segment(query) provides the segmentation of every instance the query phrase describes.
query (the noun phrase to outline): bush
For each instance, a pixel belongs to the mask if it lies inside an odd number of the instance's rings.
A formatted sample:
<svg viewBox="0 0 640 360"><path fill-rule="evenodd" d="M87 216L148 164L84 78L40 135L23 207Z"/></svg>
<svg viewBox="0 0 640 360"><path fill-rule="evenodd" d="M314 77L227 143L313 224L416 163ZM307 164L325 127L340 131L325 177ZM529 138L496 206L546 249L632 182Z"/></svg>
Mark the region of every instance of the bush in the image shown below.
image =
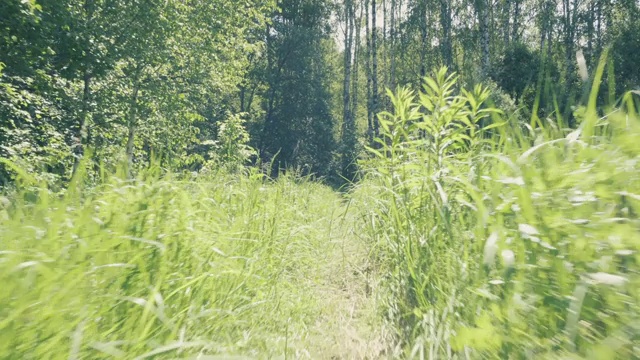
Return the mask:
<svg viewBox="0 0 640 360"><path fill-rule="evenodd" d="M523 94L526 87L536 83L539 72L541 69L539 60L540 56L529 49L529 47L521 43L514 43L507 48L496 66L492 77L493 77L497 84L514 98L519 99Z"/></svg>
<svg viewBox="0 0 640 360"><path fill-rule="evenodd" d="M637 58L637 54L640 53L640 38L638 35L640 32L640 20L635 19L619 29L614 39L612 49L612 60L614 65L616 86L617 93L620 94L626 89L635 89L640 90L640 64Z"/></svg>
<svg viewBox="0 0 640 360"><path fill-rule="evenodd" d="M212 145L212 149L209 154L210 160L205 166L205 170L211 170L211 168L223 168L229 171L235 172L247 165L251 158L257 155L257 151L248 145L250 140L249 134L244 126L243 114L228 114L227 118L218 125L217 140L203 143L206 145Z"/></svg>

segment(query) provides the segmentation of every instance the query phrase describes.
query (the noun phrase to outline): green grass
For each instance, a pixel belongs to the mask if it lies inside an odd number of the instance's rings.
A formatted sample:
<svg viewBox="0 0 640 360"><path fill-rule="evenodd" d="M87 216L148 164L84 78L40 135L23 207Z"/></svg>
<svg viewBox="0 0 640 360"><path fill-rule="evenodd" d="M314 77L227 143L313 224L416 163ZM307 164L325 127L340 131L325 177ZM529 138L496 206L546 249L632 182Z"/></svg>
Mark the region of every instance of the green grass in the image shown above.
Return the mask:
<svg viewBox="0 0 640 360"><path fill-rule="evenodd" d="M218 176L189 182L171 178L125 181L114 178L92 190L74 189L61 198L50 196L45 188L39 188L36 196L32 193L5 199L0 214L0 284L0 357L9 359L190 358L201 355L291 358L317 358L332 354L367 353L378 340L350 337L349 331L359 336L360 328L376 321L374 308L358 276L367 254L346 225L351 219L346 203L328 187L290 177L268 182L258 175Z"/></svg>

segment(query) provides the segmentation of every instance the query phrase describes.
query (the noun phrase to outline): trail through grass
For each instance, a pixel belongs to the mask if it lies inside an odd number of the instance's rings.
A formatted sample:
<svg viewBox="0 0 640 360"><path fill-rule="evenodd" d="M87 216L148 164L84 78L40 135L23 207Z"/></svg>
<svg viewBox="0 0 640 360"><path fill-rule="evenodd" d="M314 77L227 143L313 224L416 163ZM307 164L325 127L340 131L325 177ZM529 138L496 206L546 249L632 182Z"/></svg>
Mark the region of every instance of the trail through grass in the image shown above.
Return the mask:
<svg viewBox="0 0 640 360"><path fill-rule="evenodd" d="M273 182L258 176L221 176L193 182L170 179L123 181L113 178L100 187L83 193L80 186L73 187L61 198L52 195L43 187L33 187L4 199L0 215L0 279L4 288L0 295L0 357L13 359L154 358L198 358L244 356L251 358L315 358L352 359L378 356L384 348L384 335L371 288L376 283L368 281L368 249L354 234L355 215L341 196L322 185L286 178Z"/></svg>

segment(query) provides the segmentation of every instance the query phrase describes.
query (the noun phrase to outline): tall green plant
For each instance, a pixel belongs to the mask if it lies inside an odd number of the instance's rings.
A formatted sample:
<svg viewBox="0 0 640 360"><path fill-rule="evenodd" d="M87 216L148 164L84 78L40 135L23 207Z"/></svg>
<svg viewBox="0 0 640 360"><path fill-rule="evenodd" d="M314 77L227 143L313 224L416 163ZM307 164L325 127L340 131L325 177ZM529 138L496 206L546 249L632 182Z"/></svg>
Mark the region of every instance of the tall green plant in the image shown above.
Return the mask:
<svg viewBox="0 0 640 360"><path fill-rule="evenodd" d="M252 157L257 155L256 150L249 146L250 136L244 126L243 114L228 114L227 119L218 124L218 135L217 140L205 142L206 145L213 145L211 153L210 151L211 162L207 167L221 167L231 171L236 171L240 169L248 163Z"/></svg>
<svg viewBox="0 0 640 360"><path fill-rule="evenodd" d="M386 283L390 291L389 304L391 320L398 325L399 337L412 346L414 351L435 353L446 352L453 328L452 320L456 312L463 312L460 296L464 294L466 285L474 280L470 275L477 267L477 245L470 242L468 229L457 225L473 223L476 219L468 207L473 207L464 192L463 184L476 182L483 166L475 162L472 155L488 147L482 132L498 126L500 122L481 128L480 121L490 117L500 118L500 111L485 105L490 93L480 85L471 90L457 89L457 77L442 68L433 77L424 79L424 89L417 97L408 89L399 89L396 95L389 93L395 112L380 114L381 136L377 141L380 145L379 149L368 148L373 157L369 164L369 178L375 180L381 194L375 218L380 223L373 228L383 229L376 233L389 273ZM466 174L461 168L470 169Z"/></svg>
<svg viewBox="0 0 640 360"><path fill-rule="evenodd" d="M124 168L121 177L111 176L94 189L81 188L83 179L76 178L64 196L52 195L46 187L37 187L25 172L20 174L27 188L6 198L0 195L0 280L4 288L0 293L0 359L97 359L232 358L239 355L251 357L284 357L302 354L314 359L322 346L312 347L310 324L331 321L323 317L328 311L321 302L318 283L335 276L344 252L342 222L347 215L339 197L327 187L283 176L277 181L267 183L260 174L218 175L214 178L185 181L168 175L160 179L153 169L135 179L126 179Z"/></svg>
<svg viewBox="0 0 640 360"><path fill-rule="evenodd" d="M640 207L639 147L640 123L631 91L623 98L623 105L600 119L593 102L597 94L592 94L581 128L568 134L546 120L537 129L502 122L500 112L482 104L487 95L481 88L456 93L455 78L442 70L426 82L425 90L417 97L403 89L391 98L396 112L381 114L382 135L379 149L370 149L374 159L368 163L370 170L365 188L375 187L380 194L367 220L369 235L376 245L378 262L389 272L385 280L389 320L394 325L408 357L451 357L548 358L566 357L627 358L635 356L639 320L640 294L637 290L640 279L636 273L640 244L636 241ZM492 136L482 137L477 122L490 116L497 131ZM599 68L594 79L598 83L603 70Z"/></svg>

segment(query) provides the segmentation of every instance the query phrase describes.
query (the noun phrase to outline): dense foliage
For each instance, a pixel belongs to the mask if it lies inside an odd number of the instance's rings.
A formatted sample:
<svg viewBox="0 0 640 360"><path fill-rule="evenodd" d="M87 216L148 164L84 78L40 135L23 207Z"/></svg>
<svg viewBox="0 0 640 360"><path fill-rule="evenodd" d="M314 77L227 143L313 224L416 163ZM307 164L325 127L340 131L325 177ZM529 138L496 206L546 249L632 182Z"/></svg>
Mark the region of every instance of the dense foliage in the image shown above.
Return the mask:
<svg viewBox="0 0 640 360"><path fill-rule="evenodd" d="M232 116L241 116L249 136L245 144L257 151L246 159L275 169L295 168L338 184L354 179L363 145L372 145L381 128L376 113L391 109L383 90L400 85L420 89L420 79L432 68L443 64L459 73L462 82L471 86L491 79L500 87L492 92L510 97L525 117L563 116L569 126L576 126L575 106L584 102L591 74L604 49L611 44L610 76L605 80L598 105L612 105L625 91L640 86L637 62L639 2L635 1L591 1L459 0L447 2L426 0L249 0L239 6L235 1L219 0L160 1L48 0L5 0L0 5L0 157L9 158L50 181L67 181L87 152L95 168L127 163L132 174L148 165L152 158L160 158L165 169L197 171L213 161L220 123ZM11 173L2 167L0 182L11 182Z"/></svg>
<svg viewBox="0 0 640 360"><path fill-rule="evenodd" d="M17 161L30 170L68 179L87 150L91 149L95 162L111 167L125 160L132 169L148 163L154 153L162 158L166 166L182 167L201 162L206 152L191 151L196 144L215 138L215 128L197 125L219 119L222 101L234 92L248 66L248 57L260 51L261 43L253 33L264 26L273 5L270 1L255 0L236 7L236 1L104 1L100 0L10 1L0 3L0 62L3 68L0 83L0 121L1 156ZM1 175L6 180L8 175L5 170Z"/></svg>

